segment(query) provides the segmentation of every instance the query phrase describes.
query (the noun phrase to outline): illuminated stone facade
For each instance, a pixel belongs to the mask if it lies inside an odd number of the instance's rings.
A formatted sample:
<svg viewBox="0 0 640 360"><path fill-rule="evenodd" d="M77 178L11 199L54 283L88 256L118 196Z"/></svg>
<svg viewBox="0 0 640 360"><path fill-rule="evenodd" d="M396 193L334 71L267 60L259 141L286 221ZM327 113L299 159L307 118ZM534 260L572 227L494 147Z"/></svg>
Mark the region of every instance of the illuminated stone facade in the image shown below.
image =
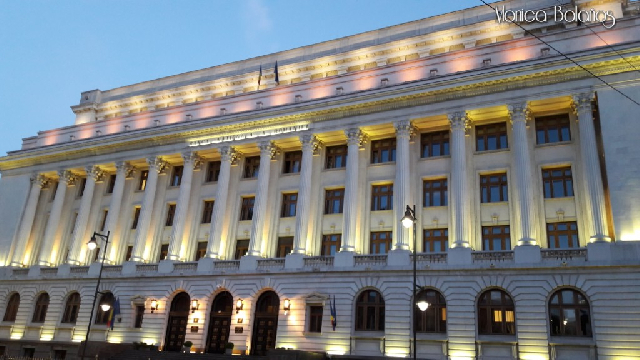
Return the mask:
<svg viewBox="0 0 640 360"><path fill-rule="evenodd" d="M640 316L635 309L640 301L640 167L638 106L590 74L596 75L638 102L640 98L640 19L637 1L575 2L582 7L609 7L617 16L616 26L538 23L524 25L549 46L512 23L497 24L495 11L478 7L261 57L109 90L84 92L75 107L76 124L24 139L23 148L0 158L0 314L0 349L13 355L34 349L36 355L62 354L74 359L78 341L84 341L102 254L85 246L94 231L110 235L100 287L120 300L121 313L112 332L103 324L92 325L91 340L122 344L141 340L169 350L188 339L196 351L219 351L214 331L228 332L237 352L259 353L273 346L344 354L410 357L413 325L418 326L418 357L438 359L640 359ZM418 285L430 296L430 307L412 323L412 252L417 251ZM407 205L416 205L417 238L400 224ZM532 9L552 9L556 0L526 1ZM338 325L332 329L329 304L335 298ZM185 295L198 306L178 310ZM213 318L225 315L226 330L213 324ZM170 331L172 321L185 320L177 333ZM590 72L553 51L558 48ZM505 7L521 7L521 2L505 1ZM275 82L274 65L277 59L280 83ZM258 87L259 65L265 70Z"/></svg>

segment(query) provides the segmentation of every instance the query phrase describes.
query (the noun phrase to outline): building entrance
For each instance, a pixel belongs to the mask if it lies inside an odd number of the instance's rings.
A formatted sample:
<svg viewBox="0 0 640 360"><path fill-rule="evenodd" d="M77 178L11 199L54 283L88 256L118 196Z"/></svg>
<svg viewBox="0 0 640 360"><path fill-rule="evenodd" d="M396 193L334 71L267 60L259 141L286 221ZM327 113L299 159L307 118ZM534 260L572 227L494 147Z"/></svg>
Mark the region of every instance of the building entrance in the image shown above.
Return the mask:
<svg viewBox="0 0 640 360"><path fill-rule="evenodd" d="M275 349L276 340L278 317L279 303L279 299L276 293L272 291L267 291L260 296L257 302L256 306L252 336L251 354L265 356L268 349Z"/></svg>
<svg viewBox="0 0 640 360"><path fill-rule="evenodd" d="M190 296L185 292L181 292L175 296L171 304L165 340L164 351L180 351L185 340L186 330L190 308Z"/></svg>
<svg viewBox="0 0 640 360"><path fill-rule="evenodd" d="M225 353L225 347L229 337L230 328L233 305L233 298L231 294L225 291L217 295L214 300L212 305L210 314L206 352L211 353L216 353L221 354Z"/></svg>

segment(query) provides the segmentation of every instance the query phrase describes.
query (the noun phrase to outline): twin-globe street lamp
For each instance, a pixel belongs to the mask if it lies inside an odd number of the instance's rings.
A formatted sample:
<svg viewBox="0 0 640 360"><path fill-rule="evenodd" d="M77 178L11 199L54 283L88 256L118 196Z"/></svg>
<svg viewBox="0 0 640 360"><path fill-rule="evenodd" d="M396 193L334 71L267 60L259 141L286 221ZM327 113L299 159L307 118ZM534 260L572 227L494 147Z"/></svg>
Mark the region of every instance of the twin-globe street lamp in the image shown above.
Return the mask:
<svg viewBox="0 0 640 360"><path fill-rule="evenodd" d="M97 237L105 241L105 245L100 266L100 270L94 294L94 298L92 304L92 308L90 314L89 322L80 358L82 360L84 359L87 345L88 341L94 314L96 302L98 294L103 294L104 296L105 292L100 292L99 289L102 273L103 268L108 246L109 240L110 231L108 231L107 235L103 235L96 232L94 232L90 240L87 244L88 250L95 250L97 246ZM100 305L103 312L110 311L111 305L107 303L104 303Z"/></svg>
<svg viewBox="0 0 640 360"><path fill-rule="evenodd" d="M407 204L404 216L401 220L402 226L408 229L413 225L413 250L414 254L413 261L413 300L422 312L426 311L429 307L429 303L423 299L417 302L417 290L422 288L417 285L417 239L416 232L417 222L415 208L415 204L412 208ZM412 349L413 359L417 359L417 331L413 306L412 305L411 311L414 320L413 323L413 345Z"/></svg>

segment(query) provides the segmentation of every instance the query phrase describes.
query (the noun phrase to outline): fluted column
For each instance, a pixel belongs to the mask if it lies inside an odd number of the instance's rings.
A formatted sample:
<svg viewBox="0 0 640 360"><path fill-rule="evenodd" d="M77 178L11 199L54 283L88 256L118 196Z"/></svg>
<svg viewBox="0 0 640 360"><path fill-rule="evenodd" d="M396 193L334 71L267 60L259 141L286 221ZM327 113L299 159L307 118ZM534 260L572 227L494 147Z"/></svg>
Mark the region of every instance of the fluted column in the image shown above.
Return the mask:
<svg viewBox="0 0 640 360"><path fill-rule="evenodd" d="M170 237L168 260L178 260L182 257L183 259L186 248L185 239L189 239L185 236L184 231L189 205L189 201L191 194L192 180L194 170L199 170L202 160L196 152L187 152L182 154L184 162L183 173L181 181L172 231Z"/></svg>
<svg viewBox="0 0 640 360"><path fill-rule="evenodd" d="M601 175L600 165L597 148L591 103L593 97L592 93L573 95L573 103L578 119L580 138L580 146L582 162L582 178L586 183L587 192L584 196L587 207L586 211L590 242L611 241L608 233L603 185Z"/></svg>
<svg viewBox="0 0 640 360"><path fill-rule="evenodd" d="M208 242L207 257L214 258L219 258L221 250L222 233L229 187L230 179L231 166L236 165L242 154L229 146L224 146L219 149L221 156L221 163L212 213L211 217L209 237Z"/></svg>
<svg viewBox="0 0 640 360"><path fill-rule="evenodd" d="M409 142L413 132L413 126L409 120L405 120L395 123L396 133L396 175L394 185L394 199L396 203L394 207L394 219L399 219L403 216L406 205L411 206L415 204L415 200L411 199L410 194L410 175L411 171L410 160L410 149ZM407 229L403 226L398 226L397 229L395 249L400 249L405 250L409 248L410 234L410 229Z"/></svg>
<svg viewBox="0 0 640 360"><path fill-rule="evenodd" d="M158 178L159 174L167 168L167 163L159 157L147 158L149 166L148 175L144 192L136 235L131 261L139 262L143 262L149 258L150 250L148 231L150 226Z"/></svg>
<svg viewBox="0 0 640 360"><path fill-rule="evenodd" d="M517 234L517 245L537 245L536 240L536 213L531 184L531 164L528 140L526 129L526 122L530 120L530 111L526 102L507 105L512 125L513 135L513 145L514 167L516 178L516 193L518 198L519 212L519 234Z"/></svg>
<svg viewBox="0 0 640 360"><path fill-rule="evenodd" d="M58 172L59 178L59 184L57 188L47 224L42 244L40 250L39 261L39 265L46 266L52 265L52 259L56 259L59 249L54 249L55 237L59 226L64 200L66 195L67 187L75 184L76 178L74 174L67 170Z"/></svg>
<svg viewBox="0 0 640 360"><path fill-rule="evenodd" d="M468 192L466 184L466 146L465 133L469 125L469 120L464 112L457 112L448 115L451 128L451 185L449 192L451 198L450 209L450 231L449 238L453 240L451 243L451 248L460 247L469 248L469 241L465 231L468 223Z"/></svg>
<svg viewBox="0 0 640 360"><path fill-rule="evenodd" d="M264 141L259 144L260 152L260 165L258 177L258 187L256 193L250 237L250 242L248 255L253 256L260 256L262 247L264 226L267 208L267 202L269 187L270 167L271 161L275 156L278 150L274 143L269 141Z"/></svg>
<svg viewBox="0 0 640 360"><path fill-rule="evenodd" d="M126 180L132 177L135 170L136 169L127 162L116 162L116 177L110 202L109 209L107 216L105 230L110 232L110 240L111 244L109 252L108 259L111 263L115 262L119 254L121 239L121 232L117 232L118 228L118 222Z"/></svg>
<svg viewBox="0 0 640 360"><path fill-rule="evenodd" d="M347 137L348 147L348 154L346 166L345 194L344 199L343 214L342 243L340 251L355 252L355 242L357 222L358 194L359 181L358 183L359 150L364 148L364 145L368 139L366 134L358 128L353 128L345 131Z"/></svg>
<svg viewBox="0 0 640 360"><path fill-rule="evenodd" d="M300 180L296 212L296 222L293 253L300 254L306 253L306 249L308 233L309 216L309 212L311 193L311 188L313 156L319 154L321 143L313 134L307 134L300 137L302 145L302 154Z"/></svg>
<svg viewBox="0 0 640 360"><path fill-rule="evenodd" d="M27 202L18 233L15 242L14 252L12 257L11 266L23 266L24 254L33 226L38 202L40 195L41 189L45 188L50 183L50 180L41 174L31 178L31 188L29 193Z"/></svg>
<svg viewBox="0 0 640 360"><path fill-rule="evenodd" d="M84 191L82 197L80 208L78 212L73 232L73 236L71 242L71 249L68 255L67 263L74 265L77 265L81 263L80 256L82 247L88 240L84 238L90 211L91 209L96 182L101 181L104 177L103 171L97 166L90 166L86 168L87 178Z"/></svg>

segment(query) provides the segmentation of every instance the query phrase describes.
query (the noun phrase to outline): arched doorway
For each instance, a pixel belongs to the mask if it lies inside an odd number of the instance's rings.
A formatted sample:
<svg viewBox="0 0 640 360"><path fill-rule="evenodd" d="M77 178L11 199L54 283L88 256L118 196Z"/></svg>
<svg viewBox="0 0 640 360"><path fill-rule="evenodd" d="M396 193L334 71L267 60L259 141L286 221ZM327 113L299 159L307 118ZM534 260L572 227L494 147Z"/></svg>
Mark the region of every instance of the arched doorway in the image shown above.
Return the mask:
<svg viewBox="0 0 640 360"><path fill-rule="evenodd" d="M171 303L170 311L166 333L165 344L163 350L166 351L180 351L185 340L186 330L190 308L190 296L185 292L181 292L175 296Z"/></svg>
<svg viewBox="0 0 640 360"><path fill-rule="evenodd" d="M225 353L225 347L228 340L230 330L231 318L233 306L233 297L229 292L225 291L217 295L212 303L210 315L207 342L206 352L211 353Z"/></svg>
<svg viewBox="0 0 640 360"><path fill-rule="evenodd" d="M279 298L275 292L271 291L267 291L260 296L257 301L254 319L251 348L251 354L265 356L268 349L275 349L278 318L279 304Z"/></svg>

